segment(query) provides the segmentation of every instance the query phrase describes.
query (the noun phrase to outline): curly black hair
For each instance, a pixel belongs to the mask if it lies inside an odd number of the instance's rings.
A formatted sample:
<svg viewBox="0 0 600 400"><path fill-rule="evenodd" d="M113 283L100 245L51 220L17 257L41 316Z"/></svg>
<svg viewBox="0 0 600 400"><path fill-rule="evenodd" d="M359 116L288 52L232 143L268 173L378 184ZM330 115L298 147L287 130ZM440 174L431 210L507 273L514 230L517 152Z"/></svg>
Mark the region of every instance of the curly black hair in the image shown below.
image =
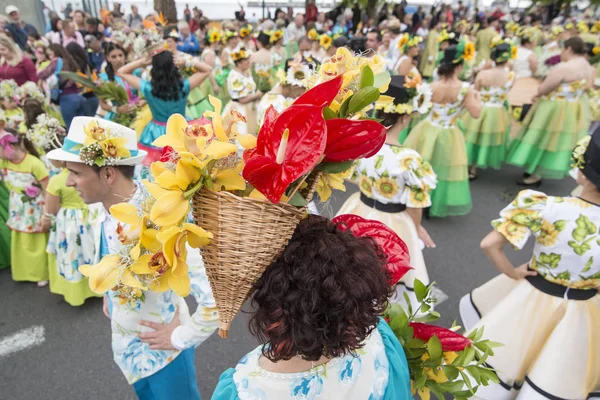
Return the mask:
<svg viewBox="0 0 600 400"><path fill-rule="evenodd" d="M178 101L183 94L182 92L183 86L183 80L178 68L174 65L173 58L173 54L169 51L164 51L152 57L151 83L152 85L152 95L157 98L167 101Z"/></svg>
<svg viewBox="0 0 600 400"><path fill-rule="evenodd" d="M371 238L356 238L350 231L341 231L331 220L318 216L309 216L299 224L286 248L277 260L269 266L255 285L252 303L254 309L249 324L250 332L264 344L262 352L265 357L274 362L299 356L308 361L316 361L322 357L333 358L352 353L363 346L365 340L377 326L379 317L385 310L392 292L385 266L387 257Z"/></svg>

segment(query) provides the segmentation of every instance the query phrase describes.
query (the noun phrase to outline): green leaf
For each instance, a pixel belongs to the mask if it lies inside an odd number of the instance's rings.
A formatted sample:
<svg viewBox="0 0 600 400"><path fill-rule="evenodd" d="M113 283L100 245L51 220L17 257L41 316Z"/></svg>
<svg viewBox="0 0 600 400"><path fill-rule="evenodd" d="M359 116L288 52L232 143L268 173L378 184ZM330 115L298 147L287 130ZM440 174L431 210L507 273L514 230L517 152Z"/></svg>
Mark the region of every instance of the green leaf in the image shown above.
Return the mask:
<svg viewBox="0 0 600 400"><path fill-rule="evenodd" d="M403 296L406 303L408 309L408 313L409 315L413 315L413 310L410 299L408 296L409 295L405 292L403 292Z"/></svg>
<svg viewBox="0 0 600 400"><path fill-rule="evenodd" d="M379 98L380 94L378 89L372 86L361 89L355 94L351 96L348 108L348 112L352 114L358 112L362 110L366 107L375 102Z"/></svg>
<svg viewBox="0 0 600 400"><path fill-rule="evenodd" d="M346 171L352 167L353 161L348 161L344 162L323 162L317 166L317 170L322 171L328 173L341 173Z"/></svg>
<svg viewBox="0 0 600 400"><path fill-rule="evenodd" d="M354 96L355 95L352 95L345 100L340 107L339 114L339 115L341 118L345 118L348 114L349 105L351 100Z"/></svg>
<svg viewBox="0 0 600 400"><path fill-rule="evenodd" d="M560 220L555 222L554 221L554 226L556 230L560 232L563 230L564 230L566 224L566 220Z"/></svg>
<svg viewBox="0 0 600 400"><path fill-rule="evenodd" d="M362 88L373 86L374 82L374 75L372 69L367 65L362 68L362 69L360 73L359 89L364 89Z"/></svg>
<svg viewBox="0 0 600 400"><path fill-rule="evenodd" d="M584 268L581 272L588 272L590 269L593 263L593 256L591 256L586 264Z"/></svg>
<svg viewBox="0 0 600 400"><path fill-rule="evenodd" d="M303 207L307 205L308 203L304 197L297 191L288 202L288 204L298 207Z"/></svg>
<svg viewBox="0 0 600 400"><path fill-rule="evenodd" d="M329 107L325 107L323 110L323 116L325 120L328 120L333 119L338 117L336 113L330 108Z"/></svg>
<svg viewBox="0 0 600 400"><path fill-rule="evenodd" d="M427 344L427 349L431 359L433 360L437 360L441 358L442 354L442 346L440 340L437 336L433 335L430 339Z"/></svg>
<svg viewBox="0 0 600 400"><path fill-rule="evenodd" d="M449 383L455 381L459 374L459 371L457 367L451 366L446 365L441 367L444 373L448 379Z"/></svg>
<svg viewBox="0 0 600 400"><path fill-rule="evenodd" d="M422 304L421 309L421 313L427 313L431 308L431 306L427 304L423 303L425 304Z"/></svg>
<svg viewBox="0 0 600 400"><path fill-rule="evenodd" d="M414 284L414 290L417 300L419 303L423 301L425 297L427 292L427 288L426 287L422 282L417 279L415 279Z"/></svg>
<svg viewBox="0 0 600 400"><path fill-rule="evenodd" d="M476 366L468 366L464 369L474 378L476 382L480 383L480 379L481 375L478 367Z"/></svg>
<svg viewBox="0 0 600 400"><path fill-rule="evenodd" d="M473 392L473 388L471 382L469 378L465 373L464 371L459 371L460 374L466 386L467 386L471 393Z"/></svg>
<svg viewBox="0 0 600 400"><path fill-rule="evenodd" d="M422 375L418 377L415 381L415 388L423 388L427 380L427 375L423 373L420 374Z"/></svg>

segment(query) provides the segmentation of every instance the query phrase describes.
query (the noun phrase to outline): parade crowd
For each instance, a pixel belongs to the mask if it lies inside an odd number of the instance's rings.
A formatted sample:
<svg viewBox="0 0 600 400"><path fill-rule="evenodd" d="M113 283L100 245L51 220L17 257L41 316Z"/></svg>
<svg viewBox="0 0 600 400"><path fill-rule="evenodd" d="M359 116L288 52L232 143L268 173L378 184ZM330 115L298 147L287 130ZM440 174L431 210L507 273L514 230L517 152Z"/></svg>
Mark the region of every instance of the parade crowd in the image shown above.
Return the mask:
<svg viewBox="0 0 600 400"><path fill-rule="evenodd" d="M226 330L219 320L220 302L212 276L205 270L200 248L215 239L192 218L202 178L212 181L212 190L227 190L262 201L293 203L295 195L312 186L316 196L307 196L309 215L300 221L286 246L252 284L250 331L262 344L216 381L213 399L425 399L445 393L461 399L590 399L600 395L600 177L600 20L591 11L536 5L527 10L475 9L461 2L427 8L384 4L371 14L357 6L321 12L311 0L303 13L268 9L268 19L246 18L243 8L229 21L212 21L187 5L181 21L168 21L160 11L142 17L134 4L126 13L118 2L97 17L69 8L60 13L45 9L45 33L21 18L19 7L8 5L0 19L0 266L11 269L12 280L37 283L77 308L90 298L103 297L103 312L111 321L113 358L140 399L199 399L193 350L217 330ZM472 207L471 190L481 169L501 169L506 163L523 169L515 184L524 189L498 215L480 246L501 275L465 295L459 304L464 337L448 329L431 334L424 325L435 312L423 249L436 247L426 228L429 218L467 217ZM333 222L318 215L315 204L328 202L333 192L353 183L359 188L342 206ZM530 262L514 267L503 251L508 245L521 250L531 236L536 241ZM574 192L554 196L537 191L547 179L573 179ZM321 172L296 174L301 158L313 157ZM363 238L348 213L377 224ZM183 298L193 294L199 307L191 314ZM407 269L390 284L390 265ZM280 178L280 188L268 186Z"/></svg>

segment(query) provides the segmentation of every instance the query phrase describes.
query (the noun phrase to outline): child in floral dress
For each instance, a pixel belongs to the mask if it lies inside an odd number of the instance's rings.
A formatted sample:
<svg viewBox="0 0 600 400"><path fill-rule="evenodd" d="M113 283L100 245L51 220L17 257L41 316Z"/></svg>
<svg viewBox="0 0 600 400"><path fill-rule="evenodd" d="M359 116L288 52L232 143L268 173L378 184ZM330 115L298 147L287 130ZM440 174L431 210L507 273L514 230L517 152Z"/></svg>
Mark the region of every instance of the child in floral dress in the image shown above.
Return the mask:
<svg viewBox="0 0 600 400"><path fill-rule="evenodd" d="M15 281L24 281L37 282L39 287L47 286L48 272L47 257L45 251L48 239L48 235L41 226L44 203L44 194L48 181L48 172L46 166L38 157L36 150L28 139L12 130L5 130L0 133L0 169L3 181L10 191L9 200L9 214L7 225L11 230L11 266L12 276Z"/></svg>
<svg viewBox="0 0 600 400"><path fill-rule="evenodd" d="M44 226L51 229L47 246L50 287L50 292L64 296L65 301L73 306L80 306L90 297L101 297L90 290L88 280L79 271L79 266L93 263L95 254L95 240L91 222L98 216L98 209L92 206L88 207L83 201L74 188L67 187L66 183L69 172L65 167L63 162L52 161L56 168L61 168L61 172L51 177L47 186L44 218Z"/></svg>

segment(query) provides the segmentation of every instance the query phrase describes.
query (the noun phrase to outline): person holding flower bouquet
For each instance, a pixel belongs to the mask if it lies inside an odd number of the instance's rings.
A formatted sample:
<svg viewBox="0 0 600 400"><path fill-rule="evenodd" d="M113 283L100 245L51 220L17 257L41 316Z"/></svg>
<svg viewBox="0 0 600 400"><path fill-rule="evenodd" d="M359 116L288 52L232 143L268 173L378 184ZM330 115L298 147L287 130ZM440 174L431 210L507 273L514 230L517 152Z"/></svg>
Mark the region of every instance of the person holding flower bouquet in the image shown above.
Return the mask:
<svg viewBox="0 0 600 400"><path fill-rule="evenodd" d="M475 118L479 117L481 110L481 104L478 92L469 87L468 83L460 82L459 76L463 68L463 61L472 59L474 55L474 48L472 43L461 42L456 46L451 46L445 50L443 60L438 70L440 80L431 84L433 106L426 118L420 122L413 128L404 142L404 146L414 149L430 163L438 178L438 183L431 197L430 216L442 217L456 215L463 215L469 212L472 207L468 176L468 162L464 135L458 125L458 120L464 108Z"/></svg>
<svg viewBox="0 0 600 400"><path fill-rule="evenodd" d="M485 326L487 339L505 344L485 361L491 367L497 370L501 383L477 392L478 398L494 400L508 398L529 399L585 399L593 397L600 389L600 349L597 334L600 330L600 268L600 243L597 239L600 222L600 129L580 140L572 153L572 166L576 168L577 182L583 187L579 197L558 197L531 190L521 191L513 202L500 212L500 218L492 221L493 231L482 240L481 247L491 262L502 274L464 296L460 303L461 317L466 328L470 330ZM516 249L523 249L531 236L535 241L530 261L515 268L505 254L504 248L509 244Z"/></svg>
<svg viewBox="0 0 600 400"><path fill-rule="evenodd" d="M41 223L43 214L44 200L44 195L49 176L47 169L33 145L26 137L6 127L0 134L0 169L3 181L10 192L9 199L9 217L6 225L11 229L11 270L13 280L37 282L39 288L48 285L48 265L45 251L48 240L48 235Z"/></svg>
<svg viewBox="0 0 600 400"><path fill-rule="evenodd" d="M404 351L387 323L379 317L385 310L392 291L389 281L392 277L386 266L390 260L374 239L356 236L342 222L338 224L319 216L309 216L301 221L283 252L265 271L254 286L253 307L249 324L251 333L261 342L260 346L242 358L235 368L229 369L223 373L212 396L212 400L224 400L244 398L257 394L266 399L382 399L411 400L409 371ZM406 266L408 258L405 253L404 260Z"/></svg>
<svg viewBox="0 0 600 400"><path fill-rule="evenodd" d="M232 53L231 56L235 65L229 74L227 81L227 87L231 100L225 107L223 111L224 115L228 114L232 111L237 111L244 119L246 123L239 123L235 126L241 134L251 134L256 135L257 131L257 104L264 94L259 89L257 92L257 86L252 75L251 66L249 55L243 47L237 51Z"/></svg>
<svg viewBox="0 0 600 400"><path fill-rule="evenodd" d="M148 152L148 159L144 161L145 166L157 160L161 157L161 149L151 145L155 140L166 133L166 122L171 115L176 113L185 114L187 98L191 90L199 86L208 76L211 72L211 68L197 60L186 60L180 57L175 58L172 52L162 49L158 53L127 64L121 67L116 73L133 88L141 92L144 96L152 113L152 119L144 129L139 139L140 146ZM149 81L140 78L133 73L136 69L145 67L152 64L151 77ZM188 78L182 78L179 68L185 67L196 69L194 73Z"/></svg>
<svg viewBox="0 0 600 400"><path fill-rule="evenodd" d="M140 218L139 210L151 200L150 194L133 180L134 166L139 165L146 156L146 152L138 148L136 132L113 122L95 118L76 117L61 148L48 152L48 159L65 162L69 172L65 186L74 188L86 204L101 203L102 207L94 229L95 265L79 265L79 273L89 278L89 289L98 294L105 294L103 312L112 322L112 348L115 361L140 400L200 399L194 362L194 349L211 335L217 326L215 306L199 252L187 247L188 240L207 240L200 228L187 231L169 230L155 236L147 218ZM191 317L184 297L193 294L199 306ZM130 260L136 260L135 272L147 278L144 282L136 279L125 265ZM174 276L167 263L173 262L173 257L177 257L179 269ZM148 248L156 250L155 257L140 254ZM138 246L132 245L136 238L140 241Z"/></svg>

